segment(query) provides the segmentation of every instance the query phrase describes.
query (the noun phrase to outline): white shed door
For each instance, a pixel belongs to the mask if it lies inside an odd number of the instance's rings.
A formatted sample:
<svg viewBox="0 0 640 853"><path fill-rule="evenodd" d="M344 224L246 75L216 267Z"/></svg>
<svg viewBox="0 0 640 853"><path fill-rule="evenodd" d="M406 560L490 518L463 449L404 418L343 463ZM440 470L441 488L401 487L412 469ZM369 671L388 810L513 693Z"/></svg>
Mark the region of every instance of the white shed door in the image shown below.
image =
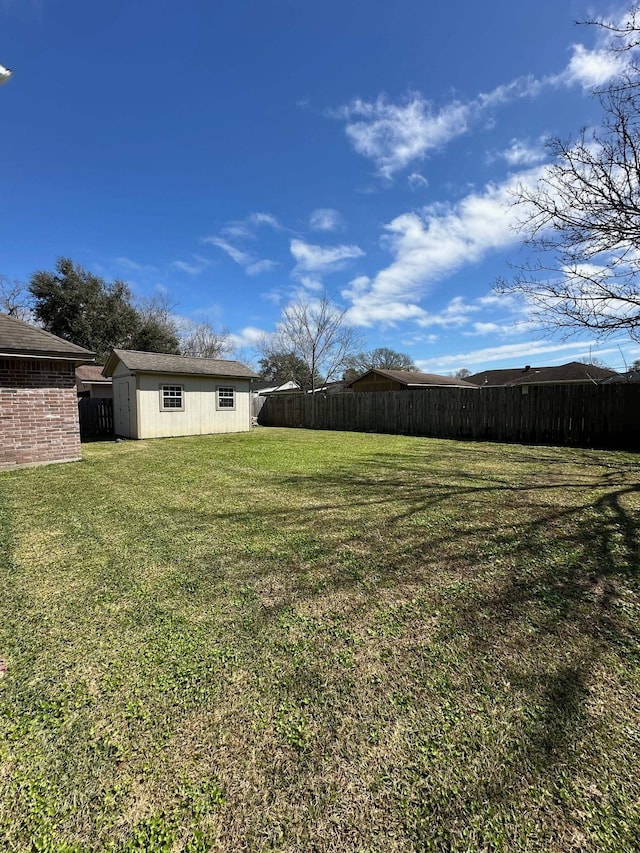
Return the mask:
<svg viewBox="0 0 640 853"><path fill-rule="evenodd" d="M132 419L131 415L132 393L132 381L128 379L118 383L118 396L117 400L118 410L117 428L118 432L126 437L134 437L132 433Z"/></svg>

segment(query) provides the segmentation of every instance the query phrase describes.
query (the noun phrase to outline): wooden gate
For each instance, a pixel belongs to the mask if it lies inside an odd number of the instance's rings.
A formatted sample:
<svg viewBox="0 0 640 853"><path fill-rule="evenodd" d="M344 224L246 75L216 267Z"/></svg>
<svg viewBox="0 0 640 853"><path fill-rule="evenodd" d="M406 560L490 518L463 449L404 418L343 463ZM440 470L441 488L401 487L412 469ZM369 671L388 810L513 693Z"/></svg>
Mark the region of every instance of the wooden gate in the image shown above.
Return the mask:
<svg viewBox="0 0 640 853"><path fill-rule="evenodd" d="M112 436L114 433L113 400L108 398L80 398L78 402L81 439L86 440Z"/></svg>

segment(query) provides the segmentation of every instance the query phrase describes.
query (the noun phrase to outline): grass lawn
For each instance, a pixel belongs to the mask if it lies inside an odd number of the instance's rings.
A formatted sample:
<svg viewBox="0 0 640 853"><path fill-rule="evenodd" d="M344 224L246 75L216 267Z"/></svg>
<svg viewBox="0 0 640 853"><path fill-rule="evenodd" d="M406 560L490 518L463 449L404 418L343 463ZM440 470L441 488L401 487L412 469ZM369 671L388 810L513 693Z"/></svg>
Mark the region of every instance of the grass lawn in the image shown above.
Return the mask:
<svg viewBox="0 0 640 853"><path fill-rule="evenodd" d="M635 851L640 840L640 457L621 453L446 441L377 435L260 428L243 435L84 445L84 462L0 474L0 656L8 668L0 683L0 850L14 851L375 851Z"/></svg>

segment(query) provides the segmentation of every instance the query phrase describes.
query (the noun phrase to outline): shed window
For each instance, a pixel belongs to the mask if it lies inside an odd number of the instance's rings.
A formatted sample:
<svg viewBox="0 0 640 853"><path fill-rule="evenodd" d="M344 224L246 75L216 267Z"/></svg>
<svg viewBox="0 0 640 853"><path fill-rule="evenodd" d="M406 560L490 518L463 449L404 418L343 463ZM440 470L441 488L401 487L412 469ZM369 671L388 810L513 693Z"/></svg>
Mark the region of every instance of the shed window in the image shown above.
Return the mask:
<svg viewBox="0 0 640 853"><path fill-rule="evenodd" d="M217 390L217 409L235 409L235 388L232 386L219 386Z"/></svg>
<svg viewBox="0 0 640 853"><path fill-rule="evenodd" d="M177 385L161 385L160 390L160 407L161 411L184 411L184 391L183 386Z"/></svg>

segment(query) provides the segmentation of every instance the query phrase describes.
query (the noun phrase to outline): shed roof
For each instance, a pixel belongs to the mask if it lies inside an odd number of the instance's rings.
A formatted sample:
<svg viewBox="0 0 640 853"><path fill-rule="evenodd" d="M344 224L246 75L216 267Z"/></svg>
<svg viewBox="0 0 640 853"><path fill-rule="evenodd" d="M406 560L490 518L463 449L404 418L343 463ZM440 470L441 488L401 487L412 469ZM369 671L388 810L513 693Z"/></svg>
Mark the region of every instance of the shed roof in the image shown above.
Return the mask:
<svg viewBox="0 0 640 853"><path fill-rule="evenodd" d="M467 381L480 386L514 385L550 383L559 383L598 382L616 377L616 372L610 369L574 361L561 365L546 367L532 367L528 366L521 368L483 371L467 377Z"/></svg>
<svg viewBox="0 0 640 853"><path fill-rule="evenodd" d="M211 359L156 353L114 349L108 359L103 371L103 376L111 377L119 361L123 363L127 369L133 372L192 375L218 376L240 378L258 378L257 374L240 362L233 360Z"/></svg>
<svg viewBox="0 0 640 853"><path fill-rule="evenodd" d="M102 365L87 365L79 365L75 371L76 377L78 380L86 384L92 384L96 383L104 385L110 385L112 380L104 376L102 372L103 368Z"/></svg>
<svg viewBox="0 0 640 853"><path fill-rule="evenodd" d="M386 378L389 378L405 386L410 387L444 386L467 387L476 387L473 383L453 377L414 371L392 370L375 368L369 370L364 374L345 384L345 388L350 387L358 381L371 374L378 374Z"/></svg>
<svg viewBox="0 0 640 853"><path fill-rule="evenodd" d="M0 355L12 355L20 357L45 357L83 362L95 360L95 353L78 345L69 342L59 337L6 314L0 314Z"/></svg>

